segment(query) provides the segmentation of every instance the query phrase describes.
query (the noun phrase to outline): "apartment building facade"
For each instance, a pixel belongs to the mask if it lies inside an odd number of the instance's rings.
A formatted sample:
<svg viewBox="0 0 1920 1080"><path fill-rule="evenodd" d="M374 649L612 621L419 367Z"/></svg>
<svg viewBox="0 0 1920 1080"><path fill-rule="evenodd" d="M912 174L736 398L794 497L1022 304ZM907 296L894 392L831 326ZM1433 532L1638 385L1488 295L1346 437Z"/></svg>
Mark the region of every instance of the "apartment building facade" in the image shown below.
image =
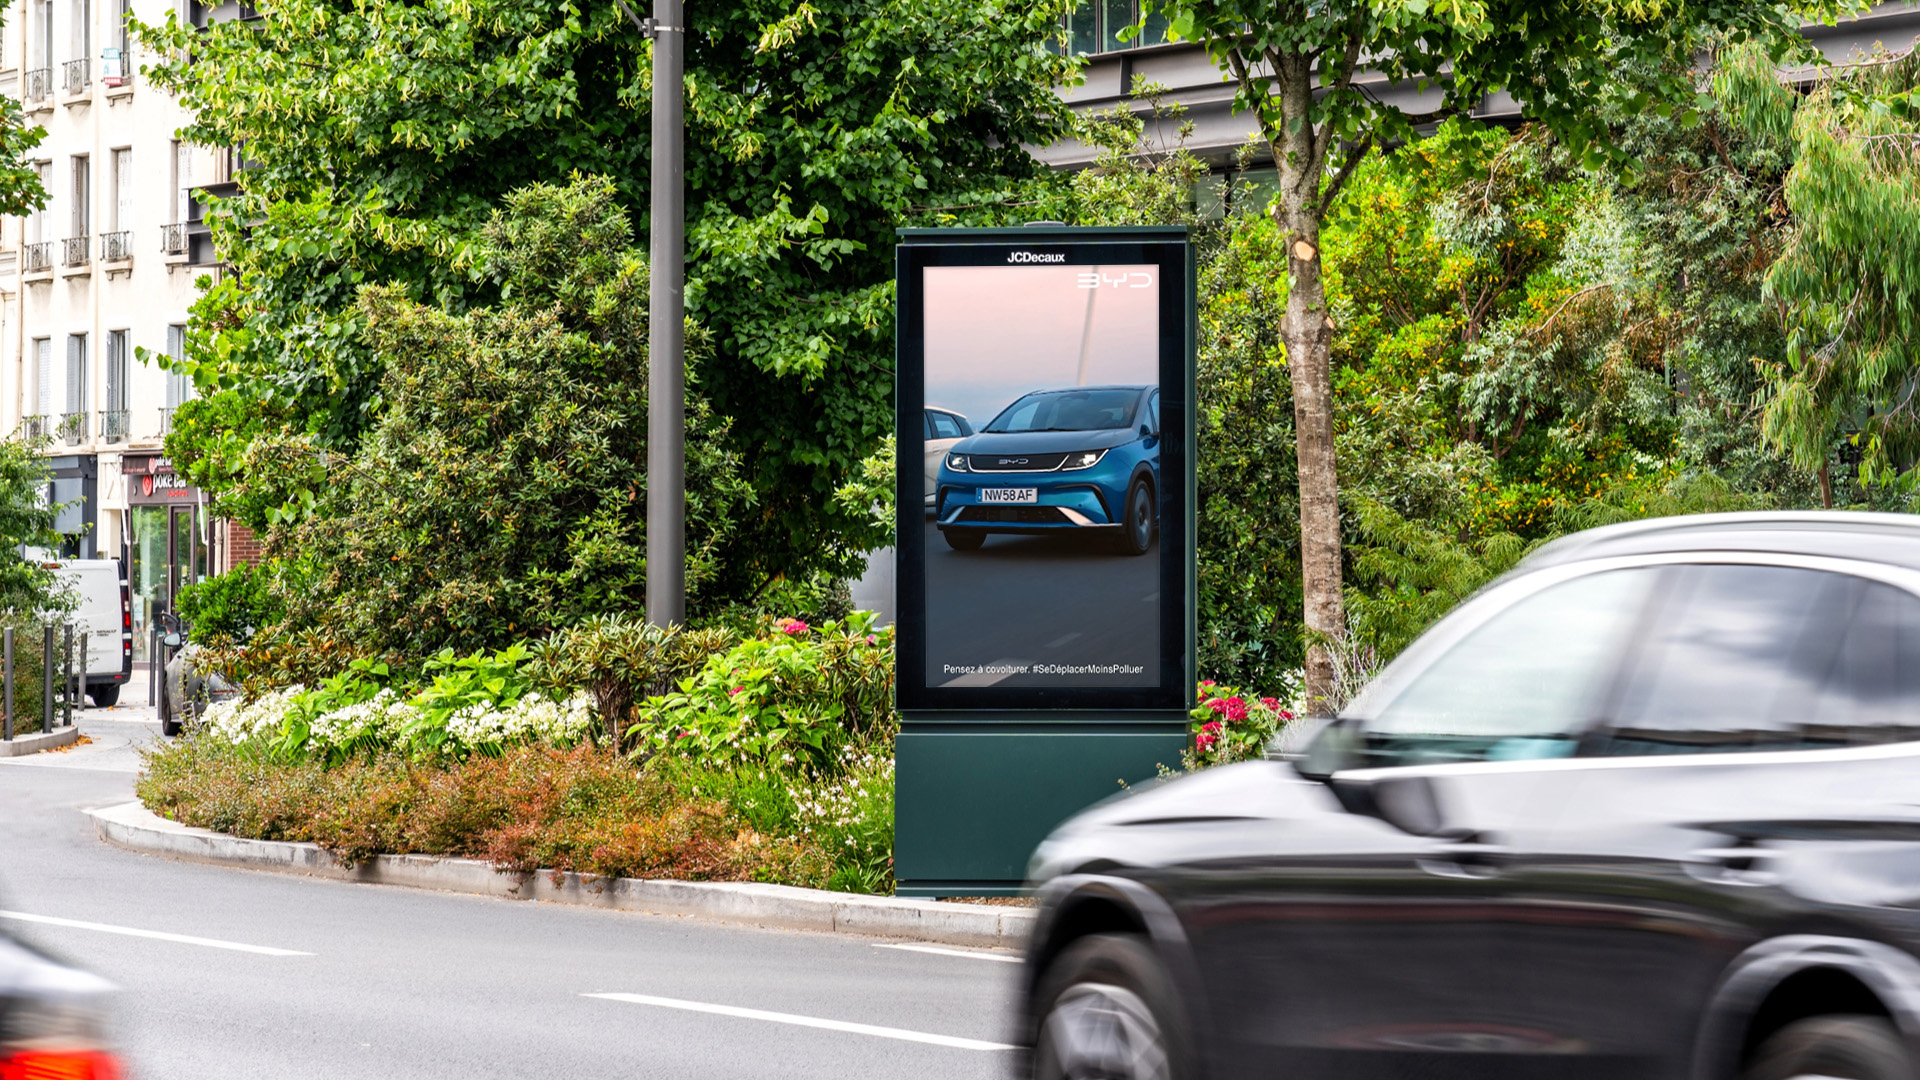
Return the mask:
<svg viewBox="0 0 1920 1080"><path fill-rule="evenodd" d="M126 31L129 15L154 24L176 11L183 19L201 14L178 0L12 0L0 35L0 92L20 100L28 121L48 133L33 155L50 202L39 213L0 222L0 431L51 437L52 498L62 505L59 527L68 556L125 558L134 593L136 629L143 630L181 588L225 567L225 523L209 520L201 493L175 475L161 447L174 409L193 394L190 381L141 356L180 355L197 277L221 272L205 239L196 192L226 181L226 152L191 146L176 136L190 117L169 95L143 82L139 66L150 61ZM146 634L134 638L144 660Z"/></svg>

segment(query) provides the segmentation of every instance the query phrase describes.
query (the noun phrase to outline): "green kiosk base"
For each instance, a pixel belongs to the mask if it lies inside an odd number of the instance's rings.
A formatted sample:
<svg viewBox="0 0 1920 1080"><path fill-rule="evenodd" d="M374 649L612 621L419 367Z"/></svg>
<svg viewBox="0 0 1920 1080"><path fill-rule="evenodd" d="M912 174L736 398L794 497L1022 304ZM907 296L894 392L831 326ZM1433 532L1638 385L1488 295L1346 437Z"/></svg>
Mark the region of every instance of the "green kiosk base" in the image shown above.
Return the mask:
<svg viewBox="0 0 1920 1080"><path fill-rule="evenodd" d="M1082 809L1158 775L1162 766L1177 768L1188 741L1188 716L1181 712L906 712L896 744L895 878L897 895L924 897L1021 895L1030 854L1053 828Z"/></svg>

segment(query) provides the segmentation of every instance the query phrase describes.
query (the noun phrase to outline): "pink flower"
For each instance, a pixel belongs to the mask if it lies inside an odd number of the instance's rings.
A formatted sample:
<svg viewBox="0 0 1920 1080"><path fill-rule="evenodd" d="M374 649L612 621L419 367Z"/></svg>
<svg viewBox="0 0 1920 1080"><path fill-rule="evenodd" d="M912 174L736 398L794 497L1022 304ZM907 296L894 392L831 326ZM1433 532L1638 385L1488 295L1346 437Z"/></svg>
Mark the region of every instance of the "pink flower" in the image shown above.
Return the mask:
<svg viewBox="0 0 1920 1080"><path fill-rule="evenodd" d="M1211 680L1201 680L1198 685L1202 688L1211 687L1217 684Z"/></svg>
<svg viewBox="0 0 1920 1080"><path fill-rule="evenodd" d="M1228 704L1226 699L1220 699L1216 698L1210 700L1206 703L1208 708L1217 713L1225 712L1228 708Z"/></svg>
<svg viewBox="0 0 1920 1080"><path fill-rule="evenodd" d="M1208 752L1213 746L1217 740L1216 736L1204 732L1196 737L1195 744L1197 750L1202 753Z"/></svg>
<svg viewBox="0 0 1920 1080"><path fill-rule="evenodd" d="M789 635L795 635L806 632L809 628L806 622L796 619L785 619L778 624L780 629Z"/></svg>
<svg viewBox="0 0 1920 1080"><path fill-rule="evenodd" d="M744 691L744 686L736 686L729 691L729 695L732 696L738 695Z"/></svg>
<svg viewBox="0 0 1920 1080"><path fill-rule="evenodd" d="M1223 724L1219 721L1211 721L1201 726L1203 732L1212 732L1216 733L1223 729Z"/></svg>
<svg viewBox="0 0 1920 1080"><path fill-rule="evenodd" d="M877 640L876 636L871 634L866 637L867 645L871 646L876 644Z"/></svg>
<svg viewBox="0 0 1920 1080"><path fill-rule="evenodd" d="M1279 709L1279 704L1278 699L1270 696L1260 698L1260 703L1269 710Z"/></svg>
<svg viewBox="0 0 1920 1080"><path fill-rule="evenodd" d="M1227 719L1232 722L1241 722L1246 720L1248 716L1248 709L1244 700L1238 697L1227 699L1225 711Z"/></svg>
<svg viewBox="0 0 1920 1080"><path fill-rule="evenodd" d="M1288 710L1282 709L1279 714L1282 721L1291 721L1296 717Z"/></svg>
<svg viewBox="0 0 1920 1080"><path fill-rule="evenodd" d="M677 737L682 739L690 737L694 734L690 731L681 731Z"/></svg>

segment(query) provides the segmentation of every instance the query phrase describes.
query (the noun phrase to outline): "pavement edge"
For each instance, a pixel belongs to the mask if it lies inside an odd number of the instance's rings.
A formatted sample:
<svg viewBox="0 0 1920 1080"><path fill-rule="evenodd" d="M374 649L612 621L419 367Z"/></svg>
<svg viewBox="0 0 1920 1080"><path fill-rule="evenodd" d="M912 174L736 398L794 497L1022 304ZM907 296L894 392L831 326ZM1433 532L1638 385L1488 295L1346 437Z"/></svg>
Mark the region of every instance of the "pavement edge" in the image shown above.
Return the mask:
<svg viewBox="0 0 1920 1080"><path fill-rule="evenodd" d="M735 924L888 937L972 947L1020 948L1035 918L1032 909L843 893L772 884L612 878L566 872L502 873L483 861L416 855L383 855L349 868L315 844L244 839L183 825L157 816L136 801L87 810L103 840L127 849L195 862L306 875L339 880L699 918Z"/></svg>
<svg viewBox="0 0 1920 1080"><path fill-rule="evenodd" d="M52 731L17 735L10 740L0 740L0 758L15 757L68 746L76 742L81 733L77 727L69 726Z"/></svg>

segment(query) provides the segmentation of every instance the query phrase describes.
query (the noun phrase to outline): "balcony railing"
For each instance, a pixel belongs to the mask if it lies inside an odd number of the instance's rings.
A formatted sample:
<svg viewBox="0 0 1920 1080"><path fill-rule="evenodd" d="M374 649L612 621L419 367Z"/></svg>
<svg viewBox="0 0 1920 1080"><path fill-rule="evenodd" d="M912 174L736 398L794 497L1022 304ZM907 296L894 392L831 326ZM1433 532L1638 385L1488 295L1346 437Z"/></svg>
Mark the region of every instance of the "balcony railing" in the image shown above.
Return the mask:
<svg viewBox="0 0 1920 1080"><path fill-rule="evenodd" d="M83 266L89 263L90 238L86 236L66 238L63 242L63 265L69 267Z"/></svg>
<svg viewBox="0 0 1920 1080"><path fill-rule="evenodd" d="M27 440L36 440L47 436L48 432L47 418L40 415L29 415L22 418L20 429L20 437Z"/></svg>
<svg viewBox="0 0 1920 1080"><path fill-rule="evenodd" d="M100 238L100 258L106 262L124 261L132 257L132 244L130 231L119 231L103 234Z"/></svg>
<svg viewBox="0 0 1920 1080"><path fill-rule="evenodd" d="M104 410L100 415L101 438L108 443L126 442L130 431L130 414L128 410Z"/></svg>
<svg viewBox="0 0 1920 1080"><path fill-rule="evenodd" d="M161 226L162 232L162 250L164 255L186 255L189 249L187 223L176 223Z"/></svg>
<svg viewBox="0 0 1920 1080"><path fill-rule="evenodd" d="M23 262L24 272L29 273L49 271L52 269L52 254L53 242L27 243L23 248Z"/></svg>
<svg viewBox="0 0 1920 1080"><path fill-rule="evenodd" d="M88 441L88 414L84 412L71 412L62 414L58 430L59 437L69 446L78 445Z"/></svg>
<svg viewBox="0 0 1920 1080"><path fill-rule="evenodd" d="M90 58L81 58L65 62L62 66L62 83L65 94L76 95L84 93L90 88Z"/></svg>
<svg viewBox="0 0 1920 1080"><path fill-rule="evenodd" d="M46 102L52 95L52 70L48 68L30 69L24 73L23 86L23 100L30 105Z"/></svg>

